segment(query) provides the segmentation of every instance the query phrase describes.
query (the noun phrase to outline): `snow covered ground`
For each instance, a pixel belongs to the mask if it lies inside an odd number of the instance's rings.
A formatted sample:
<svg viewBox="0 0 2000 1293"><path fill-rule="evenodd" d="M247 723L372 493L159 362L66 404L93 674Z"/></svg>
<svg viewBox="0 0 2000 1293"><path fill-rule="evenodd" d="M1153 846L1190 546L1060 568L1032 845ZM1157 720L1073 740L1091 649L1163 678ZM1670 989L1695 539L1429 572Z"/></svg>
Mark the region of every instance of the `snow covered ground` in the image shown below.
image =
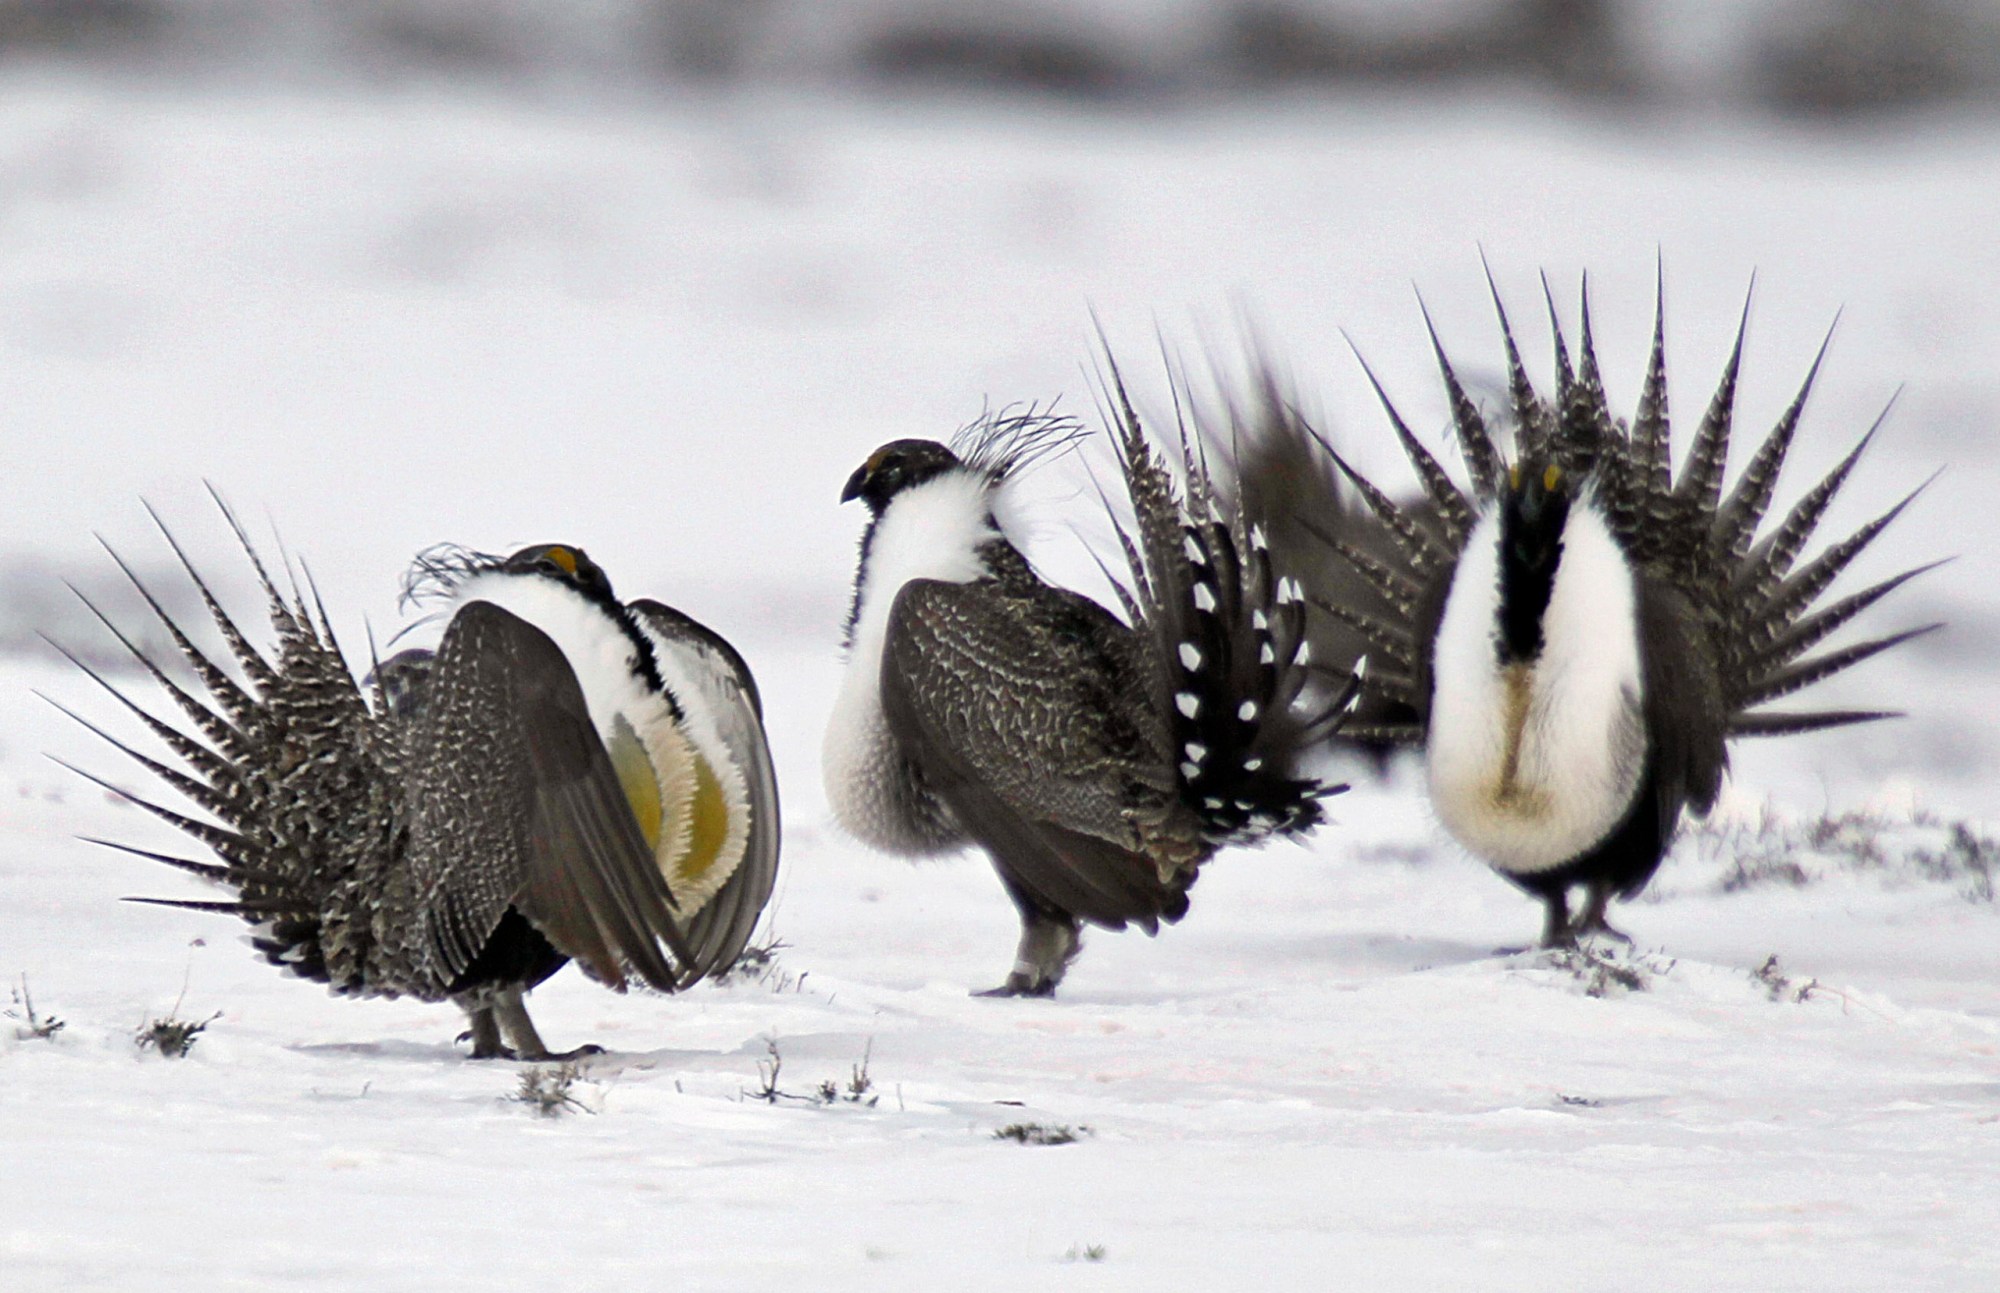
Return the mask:
<svg viewBox="0 0 2000 1293"><path fill-rule="evenodd" d="M550 1042L611 1047L571 1091L586 1109L546 1120L515 1100L515 1067L461 1062L449 1007L334 1001L253 961L228 921L115 901L188 891L178 877L72 837L167 838L41 757L124 773L30 690L111 713L82 680L28 647L0 656L0 973L68 1026L42 1041L0 1019L0 1287L521 1288L608 1283L699 1288L1993 1288L2000 1279L2000 929L1991 890L1996 681L2000 247L1991 234L2000 127L1942 117L1843 135L1681 117L1652 125L1564 116L1527 101L1373 99L1086 111L1005 100L851 102L766 96L577 104L410 88L390 93L125 87L16 69L0 78L0 640L18 644L35 578L112 584L92 531L158 565L139 497L153 499L213 568L233 568L199 483L208 478L310 564L347 642L393 629L399 571L427 543L580 542L630 595L663 595L734 637L761 675L789 814L773 971L672 999L613 996L566 972L533 999ZM1657 253L1667 268L1675 408L1690 417L1719 369L1749 274L1759 274L1742 401L1752 423L1776 417L1837 310L1845 312L1788 481L1823 470L1908 383L1836 523L1855 524L1949 466L1857 575L1962 555L1868 617L1878 629L1943 617L1953 628L1839 681L1833 702L1907 707L1902 724L1741 750L1723 830L1686 840L1650 898L1625 909L1639 985L1493 950L1535 931L1535 907L1441 841L1408 775L1351 792L1315 844L1221 858L1204 876L1189 920L1158 938L1095 935L1056 1003L969 1000L1006 968L1013 916L981 860L906 868L839 838L825 812L816 759L859 518L833 501L849 470L883 439L945 433L990 403L1061 395L1087 413L1093 312L1130 367L1169 347L1234 353L1246 320L1285 360L1324 422L1378 472L1402 470L1338 331L1347 327L1419 428L1444 423L1410 286L1421 287L1454 354L1491 378L1497 356L1476 250L1483 245L1521 320L1547 268L1567 303L1585 266L1615 399L1637 392ZM1074 463L1039 477L1050 565L1073 568ZM180 1062L137 1051L133 1031L178 1003L183 1018L217 1017ZM1077 1129L1076 1144L1024 1147L993 1135L1022 1122ZM785 1099L756 1100L775 1045ZM1865 810L1879 822L1814 832L1818 818ZM874 1104L842 1098L864 1056Z"/></svg>

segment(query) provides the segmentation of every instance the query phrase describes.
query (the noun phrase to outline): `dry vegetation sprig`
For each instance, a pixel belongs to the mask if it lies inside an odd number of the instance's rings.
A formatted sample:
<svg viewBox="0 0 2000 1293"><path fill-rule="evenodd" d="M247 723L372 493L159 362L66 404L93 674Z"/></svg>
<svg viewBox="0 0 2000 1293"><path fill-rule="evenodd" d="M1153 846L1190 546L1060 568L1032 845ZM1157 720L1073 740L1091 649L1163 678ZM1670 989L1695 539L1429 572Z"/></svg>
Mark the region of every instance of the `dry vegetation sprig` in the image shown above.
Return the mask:
<svg viewBox="0 0 2000 1293"><path fill-rule="evenodd" d="M142 1052L151 1048L166 1058L185 1058L197 1039L212 1023L223 1017L220 1010L203 1020L186 1020L178 1016L191 980L193 949L206 946L204 939L197 938L190 941L190 951L181 989L168 1013L141 1024L134 1034L134 1042Z"/></svg>
<svg viewBox="0 0 2000 1293"><path fill-rule="evenodd" d="M710 982L724 986L741 982L770 983L774 976L783 973L778 969L777 953L790 945L775 936L768 936L761 942L748 944L729 965L713 972L708 977ZM782 991L792 985L787 982L775 990Z"/></svg>
<svg viewBox="0 0 2000 1293"><path fill-rule="evenodd" d="M1902 818L1868 809L1824 813L1809 820L1792 824L1767 807L1755 820L1704 824L1691 831L1693 849L1706 861L1727 864L1714 888L1722 894L1769 886L1806 887L1834 874L1869 875L1893 881L1916 881L1954 886L1965 902L1995 904L2000 876L2000 840L1970 821L1950 821L1921 810Z"/></svg>
<svg viewBox="0 0 2000 1293"><path fill-rule="evenodd" d="M18 989L10 990L11 999L19 1009L11 1009L4 1012L7 1017L18 1021L15 1031L16 1040L51 1040L67 1025L61 1018L39 1015L33 1003L26 975L22 973Z"/></svg>
<svg viewBox="0 0 2000 1293"><path fill-rule="evenodd" d="M582 1112L595 1114L597 1110L584 1103L573 1094L573 1087L582 1075L580 1067L572 1061L554 1065L538 1065L524 1069L519 1076L519 1085L511 1099L528 1107L540 1117L553 1119L570 1112Z"/></svg>
<svg viewBox="0 0 2000 1293"><path fill-rule="evenodd" d="M166 1058L183 1058L188 1054L199 1035L206 1031L208 1026L222 1017L222 1012L217 1012L203 1020L184 1020L177 1016L178 1002L175 1011L142 1025L135 1033L134 1040L140 1051L154 1050Z"/></svg>
<svg viewBox="0 0 2000 1293"><path fill-rule="evenodd" d="M1648 991L1656 978L1669 974L1678 962L1672 958L1628 949L1621 951L1587 940L1574 946L1547 950L1538 958L1540 963L1552 969L1567 973L1583 986L1584 996L1602 998L1613 995Z"/></svg>
<svg viewBox="0 0 2000 1293"><path fill-rule="evenodd" d="M759 1086L739 1092L742 1098L760 1100L773 1105L783 1100L822 1105L846 1103L872 1108L879 1104L880 1094L874 1092L870 1069L873 1039L867 1041L863 1057L850 1067L850 1077L844 1085L832 1078L821 1080L810 1093L802 1094L783 1089L779 1082L783 1061L775 1036L766 1037L766 1058L758 1061Z"/></svg>
<svg viewBox="0 0 2000 1293"><path fill-rule="evenodd" d="M1095 1133L1088 1125L1046 1124L1034 1121L1007 1125L994 1131L993 1139L1026 1145L1047 1146L1072 1144Z"/></svg>
<svg viewBox="0 0 2000 1293"><path fill-rule="evenodd" d="M1774 952L1758 968L1750 972L1752 980L1765 989L1771 1002L1786 1001L1801 1003L1822 990L1817 979L1800 979L1785 973L1780 966L1778 957Z"/></svg>

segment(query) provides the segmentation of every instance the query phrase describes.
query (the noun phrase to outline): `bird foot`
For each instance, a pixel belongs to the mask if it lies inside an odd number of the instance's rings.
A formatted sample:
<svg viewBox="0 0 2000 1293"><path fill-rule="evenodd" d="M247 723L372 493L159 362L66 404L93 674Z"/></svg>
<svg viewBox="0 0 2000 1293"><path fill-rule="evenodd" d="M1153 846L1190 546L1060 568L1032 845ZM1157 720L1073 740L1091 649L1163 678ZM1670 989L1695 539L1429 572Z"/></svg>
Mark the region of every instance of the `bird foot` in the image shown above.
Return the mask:
<svg viewBox="0 0 2000 1293"><path fill-rule="evenodd" d="M606 1053L606 1048L600 1045L588 1043L564 1052L544 1052L538 1056L532 1055L525 1057L538 1062L570 1062Z"/></svg>
<svg viewBox="0 0 2000 1293"><path fill-rule="evenodd" d="M1054 998L1056 984L1048 979L1037 983L1019 975L1010 975L1009 980L997 987L981 991L974 991L971 995L982 998Z"/></svg>
<svg viewBox="0 0 2000 1293"><path fill-rule="evenodd" d="M503 1043L480 1044L473 1029L457 1035L456 1042L474 1041L474 1046L469 1058L476 1060L499 1060L538 1063L543 1062L568 1062L605 1053L605 1048L596 1044L586 1044L565 1052L553 1052L545 1050L520 1051Z"/></svg>
<svg viewBox="0 0 2000 1293"><path fill-rule="evenodd" d="M473 1041L474 1045L469 1057L473 1060L503 1060L512 1061L520 1058L512 1048L502 1044L481 1045L471 1030L458 1035L457 1042Z"/></svg>
<svg viewBox="0 0 2000 1293"><path fill-rule="evenodd" d="M1591 922L1580 920L1569 929L1570 945L1577 944L1588 938L1599 937L1630 947L1634 941L1629 935L1613 926L1601 918Z"/></svg>

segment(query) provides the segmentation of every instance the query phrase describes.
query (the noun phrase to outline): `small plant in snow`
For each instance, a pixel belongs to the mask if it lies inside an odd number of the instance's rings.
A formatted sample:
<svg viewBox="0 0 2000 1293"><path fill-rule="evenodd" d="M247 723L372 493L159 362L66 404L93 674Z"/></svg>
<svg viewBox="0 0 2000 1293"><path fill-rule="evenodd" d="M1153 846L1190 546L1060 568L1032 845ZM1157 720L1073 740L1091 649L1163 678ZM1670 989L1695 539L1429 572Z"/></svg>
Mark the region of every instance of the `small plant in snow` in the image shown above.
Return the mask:
<svg viewBox="0 0 2000 1293"><path fill-rule="evenodd" d="M1996 873L2000 873L2000 840L1976 831L1964 821L1952 824L1948 838L1943 847L1936 850L1921 848L1911 851L1910 860L1927 878L1943 882L1959 882L1961 894L1969 901L1990 904L1996 902Z"/></svg>
<svg viewBox="0 0 2000 1293"><path fill-rule="evenodd" d="M180 992L166 1016L142 1024L135 1034L135 1041L141 1052L151 1049L168 1058L183 1058L188 1054L198 1036L211 1024L222 1017L222 1012L218 1011L206 1019L198 1021L182 1020L178 1013L185 998L191 977L193 949L207 946L204 939L196 938L189 943L190 953Z"/></svg>
<svg viewBox="0 0 2000 1293"><path fill-rule="evenodd" d="M183 1058L188 1054L198 1037L209 1025L222 1017L220 1010L204 1020L192 1021L178 1018L178 1001L174 1010L164 1017L155 1019L141 1026L135 1034L135 1042L141 1051L154 1050L166 1058Z"/></svg>
<svg viewBox="0 0 2000 1293"><path fill-rule="evenodd" d="M1107 1257L1107 1247L1102 1244L1090 1244L1086 1245L1072 1245L1061 1260L1067 1263L1086 1262L1093 1263L1102 1262Z"/></svg>
<svg viewBox="0 0 2000 1293"><path fill-rule="evenodd" d="M845 1102L875 1107L881 1097L873 1092L873 1084L869 1074L869 1068L872 1057L872 1037L865 1046L863 1058L851 1067L850 1078L841 1097Z"/></svg>
<svg viewBox="0 0 2000 1293"><path fill-rule="evenodd" d="M1586 997L1601 998L1618 993L1643 992L1650 988L1653 980L1670 972L1675 964L1673 960L1587 942L1573 947L1552 949L1543 954L1542 961L1551 968L1568 973L1582 985Z"/></svg>
<svg viewBox="0 0 2000 1293"><path fill-rule="evenodd" d="M1753 821L1707 823L1690 831L1691 847L1701 860L1723 868L1713 883L1717 892L1730 893L1766 886L1805 887L1837 874L1875 877L1892 882L1920 881L1955 886L1965 901L1990 905L1996 901L1996 876L2000 874L2000 841L1969 822L1948 822L1920 810L1905 817L1867 810L1825 814L1794 824L1768 808Z"/></svg>
<svg viewBox="0 0 2000 1293"><path fill-rule="evenodd" d="M766 1039L767 1058L758 1062L760 1085L756 1089L743 1092L745 1096L774 1104L786 1094L777 1086L782 1067L782 1057L774 1035Z"/></svg>
<svg viewBox="0 0 2000 1293"><path fill-rule="evenodd" d="M33 1004L25 974L22 974L19 989L10 991L12 999L18 1009L5 1010L6 1017L17 1020L15 1035L18 1040L50 1040L67 1025L60 1018L38 1015Z"/></svg>
<svg viewBox="0 0 2000 1293"><path fill-rule="evenodd" d="M573 1094L573 1087L582 1074L576 1063L563 1063L558 1065L535 1066L524 1069L520 1074L519 1087L511 1099L527 1106L542 1117L552 1119L573 1111L596 1113Z"/></svg>
<svg viewBox="0 0 2000 1293"><path fill-rule="evenodd" d="M1816 979L1801 979L1787 974L1781 969L1777 955L1772 953L1761 966L1751 972L1751 979L1764 988L1772 1002L1785 1001L1801 1004L1821 988Z"/></svg>
<svg viewBox="0 0 2000 1293"><path fill-rule="evenodd" d="M996 1140L1012 1141L1024 1145L1062 1145L1074 1143L1082 1138L1093 1134L1090 1127L1028 1122L1011 1124L997 1130L992 1134Z"/></svg>
<svg viewBox="0 0 2000 1293"><path fill-rule="evenodd" d="M824 1105L847 1103L874 1108L881 1097L874 1093L869 1068L872 1052L872 1038L868 1043L861 1060L850 1068L850 1078L844 1086L833 1078L823 1079L806 1096L784 1090L779 1084L783 1061L774 1036L766 1039L767 1059L758 1062L759 1087L742 1091L744 1097L775 1104L780 1100L792 1100Z"/></svg>
<svg viewBox="0 0 2000 1293"><path fill-rule="evenodd" d="M782 939L768 938L760 943L753 943L736 954L735 959L708 977L708 981L729 987L730 983L763 983L772 987L775 994L795 986L802 977L789 976L778 968L778 953L791 946Z"/></svg>

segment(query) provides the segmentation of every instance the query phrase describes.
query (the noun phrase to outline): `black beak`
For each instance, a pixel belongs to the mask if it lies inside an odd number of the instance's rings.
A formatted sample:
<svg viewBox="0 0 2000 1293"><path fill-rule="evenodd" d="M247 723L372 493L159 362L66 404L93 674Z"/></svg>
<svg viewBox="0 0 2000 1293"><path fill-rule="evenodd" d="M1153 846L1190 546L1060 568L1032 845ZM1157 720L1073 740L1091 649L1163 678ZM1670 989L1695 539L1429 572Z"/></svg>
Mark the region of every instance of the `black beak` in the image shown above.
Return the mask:
<svg viewBox="0 0 2000 1293"><path fill-rule="evenodd" d="M860 497L867 483L870 474L869 465L865 464L861 467L856 469L848 479L841 493L840 500L843 504Z"/></svg>

